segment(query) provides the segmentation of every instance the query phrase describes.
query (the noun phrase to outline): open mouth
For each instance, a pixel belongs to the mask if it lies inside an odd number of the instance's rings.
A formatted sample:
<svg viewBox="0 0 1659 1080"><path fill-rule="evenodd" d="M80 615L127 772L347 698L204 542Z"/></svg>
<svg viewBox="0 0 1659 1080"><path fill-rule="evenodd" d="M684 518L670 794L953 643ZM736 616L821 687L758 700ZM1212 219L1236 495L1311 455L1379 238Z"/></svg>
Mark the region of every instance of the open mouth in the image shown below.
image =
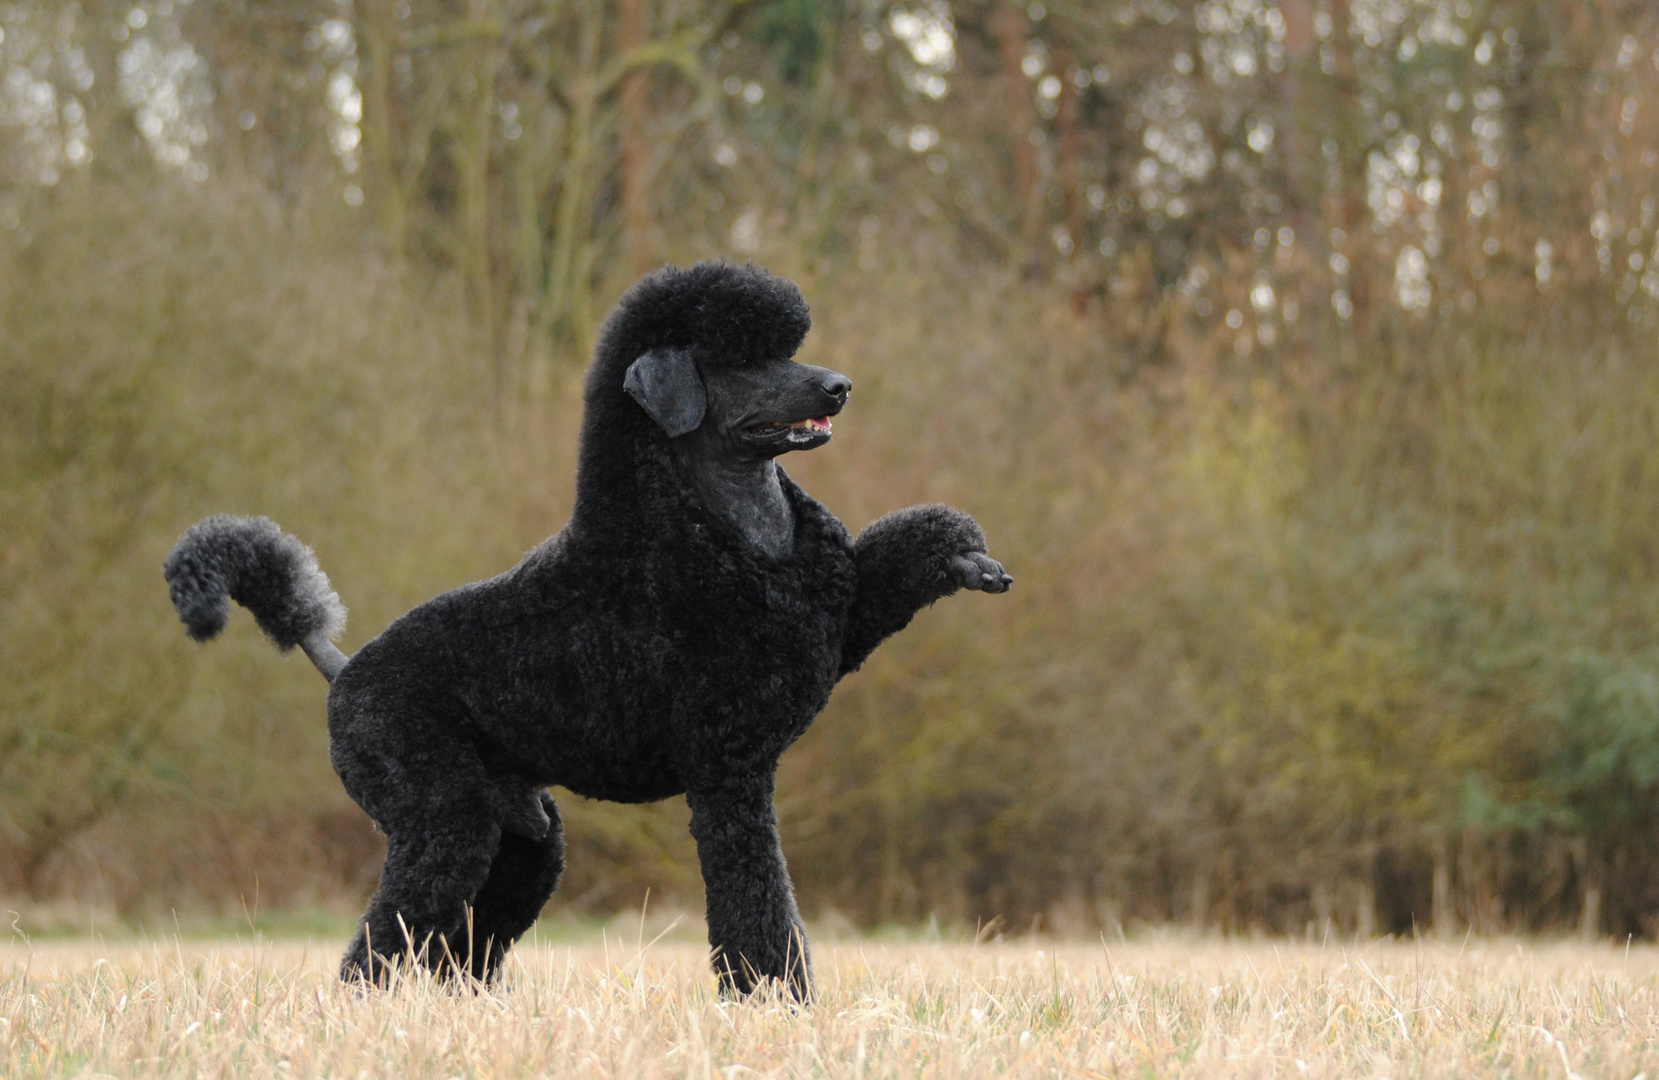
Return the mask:
<svg viewBox="0 0 1659 1080"><path fill-rule="evenodd" d="M769 441L775 440L793 444L818 443L832 435L832 424L828 415L791 422L767 422L750 425L744 429L745 434Z"/></svg>

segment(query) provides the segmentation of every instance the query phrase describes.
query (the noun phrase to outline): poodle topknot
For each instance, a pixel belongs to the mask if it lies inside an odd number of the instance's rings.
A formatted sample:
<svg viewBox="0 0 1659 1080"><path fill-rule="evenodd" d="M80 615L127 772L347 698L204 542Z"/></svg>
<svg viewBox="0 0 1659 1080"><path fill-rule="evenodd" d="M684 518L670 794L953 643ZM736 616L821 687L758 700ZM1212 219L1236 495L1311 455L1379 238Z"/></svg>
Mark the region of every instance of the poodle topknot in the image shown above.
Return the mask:
<svg viewBox="0 0 1659 1080"><path fill-rule="evenodd" d="M553 893L564 866L563 829L549 785L594 798L640 803L685 794L707 894L707 920L714 965L724 989L740 994L777 979L801 1000L811 996L810 957L779 841L773 799L778 760L823 708L835 684L924 607L962 588L1002 593L1011 583L971 516L943 505L911 506L875 521L856 539L776 465L781 454L825 445L853 386L844 375L791 360L811 322L796 286L759 268L713 262L655 272L627 293L603 328L586 384L575 503L569 523L504 574L447 592L408 611L348 659L327 640L343 626L344 611L307 547L264 518L209 517L184 533L164 567L174 601L192 637L207 639L224 625L226 597L246 605L280 648L300 645L329 680L330 759L346 789L388 836L383 876L342 963L342 977L380 985L403 962L489 980Z"/></svg>
<svg viewBox="0 0 1659 1080"><path fill-rule="evenodd" d="M602 362L626 363L651 348L689 349L699 363L711 366L743 366L793 357L812 326L808 306L794 283L753 266L739 266L721 261L706 261L688 268L666 267L643 278L623 295L601 332L596 354Z"/></svg>

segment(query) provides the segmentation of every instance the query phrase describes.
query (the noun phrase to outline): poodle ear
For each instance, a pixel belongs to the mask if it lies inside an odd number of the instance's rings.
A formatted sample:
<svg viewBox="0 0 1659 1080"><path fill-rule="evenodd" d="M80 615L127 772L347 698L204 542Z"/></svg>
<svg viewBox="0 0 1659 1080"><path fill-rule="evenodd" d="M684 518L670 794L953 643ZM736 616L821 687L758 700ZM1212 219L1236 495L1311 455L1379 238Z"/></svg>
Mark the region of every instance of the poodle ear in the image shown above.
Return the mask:
<svg viewBox="0 0 1659 1080"><path fill-rule="evenodd" d="M706 411L707 401L706 390L689 351L677 349L659 349L645 352L627 368L623 388L671 438L685 434L699 427Z"/></svg>

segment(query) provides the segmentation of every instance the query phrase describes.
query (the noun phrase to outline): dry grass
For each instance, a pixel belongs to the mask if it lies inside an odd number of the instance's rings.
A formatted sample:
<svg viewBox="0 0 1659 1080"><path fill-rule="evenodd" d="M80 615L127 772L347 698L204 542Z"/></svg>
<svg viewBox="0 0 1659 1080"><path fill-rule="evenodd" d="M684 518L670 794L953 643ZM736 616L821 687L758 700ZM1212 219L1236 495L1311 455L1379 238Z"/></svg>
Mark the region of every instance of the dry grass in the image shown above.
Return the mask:
<svg viewBox="0 0 1659 1080"><path fill-rule="evenodd" d="M532 946L518 950L508 985L490 993L455 993L416 982L389 993L359 994L334 981L335 943L14 944L0 950L0 1076L453 1077L1044 1076L1590 1076L1627 1078L1659 1064L1659 948L1520 943L1326 945L1166 940L1110 945L840 943L816 954L821 1001L805 1012L775 1001L721 1002L694 944Z"/></svg>

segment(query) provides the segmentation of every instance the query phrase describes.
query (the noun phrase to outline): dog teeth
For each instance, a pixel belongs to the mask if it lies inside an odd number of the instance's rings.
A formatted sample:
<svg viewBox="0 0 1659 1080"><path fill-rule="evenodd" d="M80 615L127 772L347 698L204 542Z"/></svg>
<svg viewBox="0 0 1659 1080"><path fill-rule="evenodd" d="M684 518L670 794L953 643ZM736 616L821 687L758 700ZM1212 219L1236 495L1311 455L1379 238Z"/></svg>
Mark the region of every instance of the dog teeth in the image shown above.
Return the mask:
<svg viewBox="0 0 1659 1080"><path fill-rule="evenodd" d="M792 423L788 427L790 441L809 442L819 433L828 434L830 430L830 424L826 418L817 418Z"/></svg>
<svg viewBox="0 0 1659 1080"><path fill-rule="evenodd" d="M765 425L763 429L766 433L772 433L783 432L792 437L831 431L831 423L828 417L821 417L786 423L774 423Z"/></svg>

